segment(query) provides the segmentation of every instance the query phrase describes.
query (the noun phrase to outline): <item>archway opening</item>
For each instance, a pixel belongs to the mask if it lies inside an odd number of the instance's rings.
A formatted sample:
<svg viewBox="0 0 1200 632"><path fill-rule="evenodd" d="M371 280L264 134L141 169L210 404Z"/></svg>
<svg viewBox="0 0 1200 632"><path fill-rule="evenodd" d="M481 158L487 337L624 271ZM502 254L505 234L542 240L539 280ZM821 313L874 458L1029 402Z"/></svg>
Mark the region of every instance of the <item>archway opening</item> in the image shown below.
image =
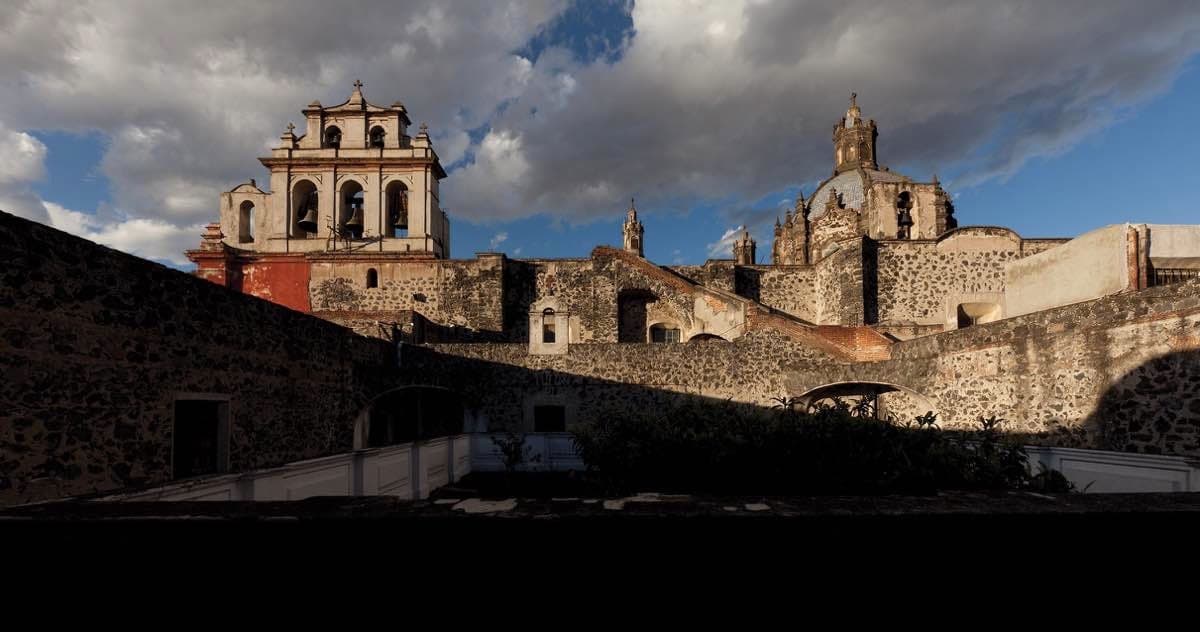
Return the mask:
<svg viewBox="0 0 1200 632"><path fill-rule="evenodd" d="M354 240L362 238L364 219L364 193L363 188L357 181L349 180L342 185L340 198L341 204L339 215L339 226L346 235Z"/></svg>
<svg viewBox="0 0 1200 632"><path fill-rule="evenodd" d="M388 184L385 190L385 195L387 214L385 232L395 238L408 237L408 189L402 182L394 181Z"/></svg>
<svg viewBox="0 0 1200 632"><path fill-rule="evenodd" d="M728 342L728 340L719 335L708 333L702 333L692 336L687 342Z"/></svg>
<svg viewBox="0 0 1200 632"><path fill-rule="evenodd" d="M1001 315L1001 310L999 305L995 303L983 302L961 303L957 309L957 320L958 328L964 328L979 324L982 324L999 320Z"/></svg>
<svg viewBox="0 0 1200 632"><path fill-rule="evenodd" d="M249 199L242 202L239 208L238 233L239 231L239 243L244 243L253 242L254 238L253 230L254 212L254 204Z"/></svg>
<svg viewBox="0 0 1200 632"><path fill-rule="evenodd" d="M647 314L649 306L659 300L655 294L646 289L629 289L618 292L618 342L629 343L647 343Z"/></svg>
<svg viewBox="0 0 1200 632"><path fill-rule="evenodd" d="M327 148L339 149L342 138L342 133L339 127L332 125L325 129L323 146Z"/></svg>
<svg viewBox="0 0 1200 632"><path fill-rule="evenodd" d="M298 238L313 237L317 235L319 228L319 198L316 185L308 180L300 180L293 186L292 205L291 236Z"/></svg>
<svg viewBox="0 0 1200 632"><path fill-rule="evenodd" d="M890 419L903 423L910 422L918 416L937 410L929 398L907 388L893 384L872 382L843 382L819 387L808 391L795 399L806 412L813 412L827 406L845 407L851 415L864 418L881 419Z"/></svg>
<svg viewBox="0 0 1200 632"><path fill-rule="evenodd" d="M459 394L445 388L428 386L410 386L391 391L379 397L372 403L367 416L365 434L365 447L380 447L459 434L463 433L464 407Z"/></svg>
<svg viewBox="0 0 1200 632"><path fill-rule="evenodd" d="M370 147L375 148L383 148L385 145L385 141L386 131L380 126L374 126L370 132L369 139Z"/></svg>

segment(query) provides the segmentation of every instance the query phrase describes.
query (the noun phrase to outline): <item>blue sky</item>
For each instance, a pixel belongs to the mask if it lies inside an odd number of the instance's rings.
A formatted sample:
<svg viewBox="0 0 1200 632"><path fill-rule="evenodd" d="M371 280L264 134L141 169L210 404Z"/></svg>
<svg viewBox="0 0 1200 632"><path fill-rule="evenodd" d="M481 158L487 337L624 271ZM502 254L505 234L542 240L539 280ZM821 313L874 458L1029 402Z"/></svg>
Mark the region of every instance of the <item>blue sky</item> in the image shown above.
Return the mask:
<svg viewBox="0 0 1200 632"><path fill-rule="evenodd" d="M1198 223L1200 212L1192 192L1200 135L1192 118L1200 93L1200 20L1187 3L1164 0L1152 12L1118 3L1088 3L1084 20L1077 7L995 3L925 13L856 0L825 6L772 3L515 2L468 6L414 0L396 9L406 28L348 22L360 41L379 41L365 51L333 41L297 48L295 34L313 21L297 19L294 5L264 3L260 14L195 13L183 38L140 38L156 12L192 11L189 4L147 3L138 11L109 14L90 31L78 28L112 7L87 5L77 14L28 4L20 21L0 24L7 69L0 69L0 102L0 135L25 148L11 157L0 150L0 207L178 267L189 267L176 253L199 242L197 227L216 218L219 193L250 177L267 180L255 158L312 97L335 103L361 75L374 103L404 99L416 122L428 121L449 174L441 189L452 220L453 257L496 249L517 257L585 257L595 245L620 243L620 223L633 196L646 229L646 255L657 263L694 263L730 254L717 242L742 223L759 239L759 260L769 259L771 222L802 188L808 194L831 170L829 128L845 109L847 92L857 90L865 116L878 120L880 162L922 181L936 170L955 199L959 223L1009 226L1025 236L1070 236L1117 222ZM25 55L19 49L23 36L85 54Z"/></svg>

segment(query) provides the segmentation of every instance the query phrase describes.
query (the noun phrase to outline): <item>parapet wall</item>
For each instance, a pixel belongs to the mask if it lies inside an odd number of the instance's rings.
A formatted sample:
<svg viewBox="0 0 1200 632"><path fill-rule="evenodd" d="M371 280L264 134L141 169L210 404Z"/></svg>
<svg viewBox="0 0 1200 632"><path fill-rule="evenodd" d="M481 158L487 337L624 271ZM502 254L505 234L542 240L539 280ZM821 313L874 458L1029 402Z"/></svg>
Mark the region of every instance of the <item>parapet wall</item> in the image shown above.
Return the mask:
<svg viewBox="0 0 1200 632"><path fill-rule="evenodd" d="M343 327L211 283L206 280L100 246L41 225L0 213L0 456L0 504L11 503L165 482L171 477L173 420L176 399L213 398L228 402L230 470L235 471L270 466L350 449L354 420L374 394L395 378L390 344L357 336Z"/></svg>
<svg viewBox="0 0 1200 632"><path fill-rule="evenodd" d="M891 349L891 360L850 364L826 363L814 366L793 366L788 384L790 394L799 395L827 384L865 383L894 385L924 396L935 405L945 427L971 427L979 417L999 416L1008 420L1003 429L1042 444L1195 456L1200 456L1200 280L1118 295L897 343Z"/></svg>

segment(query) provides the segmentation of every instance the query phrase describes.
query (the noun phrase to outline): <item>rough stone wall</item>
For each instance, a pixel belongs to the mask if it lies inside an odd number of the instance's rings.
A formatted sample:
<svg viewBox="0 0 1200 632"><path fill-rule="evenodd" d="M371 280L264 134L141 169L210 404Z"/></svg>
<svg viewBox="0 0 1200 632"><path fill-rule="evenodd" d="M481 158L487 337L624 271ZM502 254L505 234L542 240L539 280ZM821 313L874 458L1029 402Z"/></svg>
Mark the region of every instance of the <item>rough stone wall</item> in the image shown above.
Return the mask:
<svg viewBox="0 0 1200 632"><path fill-rule="evenodd" d="M738 294L806 321L817 322L817 271L815 266L740 266L738 270Z"/></svg>
<svg viewBox="0 0 1200 632"><path fill-rule="evenodd" d="M935 403L945 427L973 427L978 417L998 416L1009 420L1002 428L1036 443L1141 452L1200 456L1200 280L1118 295L894 344L891 360L869 363L796 366L788 383L793 396L825 384L860 382L896 385L924 395Z"/></svg>
<svg viewBox="0 0 1200 632"><path fill-rule="evenodd" d="M843 209L832 209L827 211L812 222L811 228L812 232L810 256L814 263L818 262L831 254L838 243L855 238L861 235L859 227L860 215L855 209L847 208Z"/></svg>
<svg viewBox="0 0 1200 632"><path fill-rule="evenodd" d="M843 242L840 248L816 264L816 315L815 322L819 324L856 326L864 324L866 312L864 289L864 240L860 238Z"/></svg>
<svg viewBox="0 0 1200 632"><path fill-rule="evenodd" d="M350 449L354 418L394 374L389 371L391 347L379 341L357 337L342 327L0 212L0 414L0 504L163 482L170 477L174 399L190 392L229 397L231 468L236 472Z"/></svg>
<svg viewBox="0 0 1200 632"><path fill-rule="evenodd" d="M423 260L407 262L379 262L363 261L313 262L310 285L312 310L319 315L323 312L390 312L413 311L446 328L459 328L464 339L505 340L504 303L504 261L502 256L486 256L471 260ZM367 274L369 269L377 270L378 287L367 288Z"/></svg>
<svg viewBox="0 0 1200 632"><path fill-rule="evenodd" d="M438 370L448 384L456 384L466 401L486 418L491 429L529 427L528 411L533 403L560 403L568 408L568 423L587 423L602 415L651 411L697 398L732 401L769 408L785 393L785 366L794 361L813 362L828 360L828 356L774 332L756 332L730 342L696 342L681 344L576 345L563 355L528 355L523 344L481 344L435 345L435 349L444 356L436 359Z"/></svg>
<svg viewBox="0 0 1200 632"><path fill-rule="evenodd" d="M937 241L887 241L877 243L877 290L878 322L890 325L942 325L946 319L945 299L949 295L964 295L995 293L1004 293L1004 264L1019 258L1021 253L1015 248L998 248L970 251L946 251L938 248Z"/></svg>
<svg viewBox="0 0 1200 632"><path fill-rule="evenodd" d="M737 286L736 273L742 268L735 264L733 260L710 260L701 266L669 266L669 269L701 285L732 292L736 291Z"/></svg>

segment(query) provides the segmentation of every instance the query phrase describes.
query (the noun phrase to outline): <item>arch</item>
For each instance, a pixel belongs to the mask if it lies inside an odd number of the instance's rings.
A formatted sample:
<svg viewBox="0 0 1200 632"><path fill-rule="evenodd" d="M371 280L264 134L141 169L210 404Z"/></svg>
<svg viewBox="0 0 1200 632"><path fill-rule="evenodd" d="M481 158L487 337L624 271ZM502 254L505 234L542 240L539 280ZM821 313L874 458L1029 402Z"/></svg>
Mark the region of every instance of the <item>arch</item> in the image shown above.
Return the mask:
<svg viewBox="0 0 1200 632"><path fill-rule="evenodd" d="M355 239L361 238L363 230L365 194L363 185L356 180L348 178L341 186L339 192L338 227Z"/></svg>
<svg viewBox="0 0 1200 632"><path fill-rule="evenodd" d="M648 289L636 288L618 291L618 342L631 343L647 343L648 307L658 301L658 297Z"/></svg>
<svg viewBox="0 0 1200 632"><path fill-rule="evenodd" d="M541 328L542 334L542 343L547 344L552 344L556 342L556 333L555 329L556 317L556 313L554 309L548 307L542 311L542 323Z"/></svg>
<svg viewBox="0 0 1200 632"><path fill-rule="evenodd" d="M366 288L378 288L378 271L374 268L370 268L367 270L366 281Z"/></svg>
<svg viewBox="0 0 1200 632"><path fill-rule="evenodd" d="M395 238L408 237L408 209L409 203L407 186L399 180L393 180L387 184L385 191L386 209L387 213L385 221L387 226L383 232Z"/></svg>
<svg viewBox="0 0 1200 632"><path fill-rule="evenodd" d="M289 224L292 237L303 238L316 235L319 229L320 222L319 201L319 195L317 187L310 179L300 179L293 184L292 193L292 212ZM307 217L311 218L313 223L307 228L301 226L300 222Z"/></svg>
<svg viewBox="0 0 1200 632"><path fill-rule="evenodd" d="M383 127L379 125L374 125L369 132L369 146L373 148L384 148L385 144L386 132Z"/></svg>
<svg viewBox="0 0 1200 632"><path fill-rule="evenodd" d="M358 417L354 431L354 449L379 447L463 433L467 411L461 394L445 387L432 385L404 385L384 392L372 399Z"/></svg>
<svg viewBox="0 0 1200 632"><path fill-rule="evenodd" d="M254 206L253 202L249 200L245 200L240 204L239 209L238 221L239 243L246 243L254 241L253 227L254 217Z"/></svg>
<svg viewBox="0 0 1200 632"><path fill-rule="evenodd" d="M664 321L652 324L649 328L649 342L654 343L676 343L681 342L681 331L678 325L671 322Z"/></svg>
<svg viewBox="0 0 1200 632"><path fill-rule="evenodd" d="M338 126L334 125L330 125L325 128L322 141L323 147L336 149L340 148L340 144L342 139L342 132Z"/></svg>
<svg viewBox="0 0 1200 632"><path fill-rule="evenodd" d="M883 419L890 417L902 422L910 421L917 416L937 409L930 398L912 389L893 383L869 381L847 381L826 384L806 391L793 400L802 408L811 411L836 399L850 405L852 413Z"/></svg>
<svg viewBox="0 0 1200 632"><path fill-rule="evenodd" d="M720 335L709 333L698 333L689 338L687 342L712 342L716 341L723 342L728 342L728 340Z"/></svg>
<svg viewBox="0 0 1200 632"><path fill-rule="evenodd" d="M992 322L1000 319L1002 315L1001 305L994 302L965 302L958 305L956 311L958 328L965 328L970 326Z"/></svg>

